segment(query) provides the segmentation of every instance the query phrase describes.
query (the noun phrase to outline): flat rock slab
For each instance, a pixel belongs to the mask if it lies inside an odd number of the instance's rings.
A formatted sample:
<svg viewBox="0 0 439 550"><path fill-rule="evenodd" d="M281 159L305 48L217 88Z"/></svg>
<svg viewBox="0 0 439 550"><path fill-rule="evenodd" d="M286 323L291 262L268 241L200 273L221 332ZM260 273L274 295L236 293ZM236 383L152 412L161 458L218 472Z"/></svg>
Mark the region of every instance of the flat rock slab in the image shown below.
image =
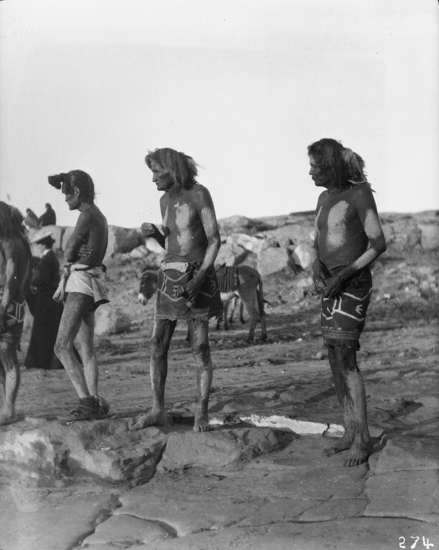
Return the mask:
<svg viewBox="0 0 439 550"><path fill-rule="evenodd" d="M119 547L123 548L130 547L141 544L148 544L174 536L174 532L170 534L165 528L158 524L148 521L127 515L123 515L112 517L107 521L97 526L95 533L86 539L85 544L93 547L98 546L107 545L112 548Z"/></svg>
<svg viewBox="0 0 439 550"><path fill-rule="evenodd" d="M348 520L306 524L298 524L279 521L273 524L257 527L238 528L234 527L224 530L213 529L179 538L160 540L151 543L128 546L129 550L228 550L232 549L249 550L388 550L401 548L400 544L404 542L407 549L415 542L417 536L421 538L416 548L425 548L422 544L422 536L436 546L430 550L435 550L439 542L436 527L418 522L404 519L388 519L354 518ZM91 548L95 550L114 550L114 545L89 545L84 543L84 548Z"/></svg>
<svg viewBox="0 0 439 550"><path fill-rule="evenodd" d="M439 470L439 437L433 437L426 439L422 439L414 437L397 437L388 441L382 452L380 454L375 473L379 474L391 471L408 470Z"/></svg>
<svg viewBox="0 0 439 550"><path fill-rule="evenodd" d="M24 485L7 486L0 486L0 525L1 523L0 548L7 550L66 550L74 547L86 535L93 532L95 525L115 504L115 499L108 490L84 488L73 488L56 490L38 489Z"/></svg>
<svg viewBox="0 0 439 550"><path fill-rule="evenodd" d="M198 467L182 469L162 475L157 475L146 485L137 487L120 496L121 507L114 510L114 516L134 517L146 522L140 525L147 538L151 524L158 525L175 538L185 538L194 533L223 530L232 527L251 528L262 527L279 522L329 521L361 515L368 503L363 491L367 467L342 468L342 459L322 459L322 450L326 443L324 438L314 438L296 438L281 451L271 453L236 470L219 468L215 471ZM106 532L106 523L99 526L101 541L110 540L110 532ZM90 543L87 538L83 544Z"/></svg>
<svg viewBox="0 0 439 550"><path fill-rule="evenodd" d="M433 523L439 521L439 481L438 470L407 470L405 471L388 472L372 476L366 483L366 494L370 501L364 513L366 516L383 517L399 517L415 519Z"/></svg>

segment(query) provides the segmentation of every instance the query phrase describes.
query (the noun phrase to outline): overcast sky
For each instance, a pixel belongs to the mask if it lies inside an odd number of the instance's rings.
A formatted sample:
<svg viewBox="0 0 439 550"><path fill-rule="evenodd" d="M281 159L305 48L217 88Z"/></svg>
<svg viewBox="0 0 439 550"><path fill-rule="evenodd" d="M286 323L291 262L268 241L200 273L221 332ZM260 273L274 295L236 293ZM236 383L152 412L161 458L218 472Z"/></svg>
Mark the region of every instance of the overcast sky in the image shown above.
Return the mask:
<svg viewBox="0 0 439 550"><path fill-rule="evenodd" d="M3 0L0 4L0 199L42 215L46 201L55 208L60 225L74 225L78 212L69 212L61 193L48 185L46 176L79 168L91 174L98 192L97 203L111 224L136 228L144 221L160 221L159 197L143 159L149 148L171 147L191 155L200 165L199 181L210 189L219 219L237 214L258 217L315 209L319 192L308 175L307 145L325 136L337 139L363 156L380 212L413 212L439 208L438 3L432 0L134 0Z"/></svg>

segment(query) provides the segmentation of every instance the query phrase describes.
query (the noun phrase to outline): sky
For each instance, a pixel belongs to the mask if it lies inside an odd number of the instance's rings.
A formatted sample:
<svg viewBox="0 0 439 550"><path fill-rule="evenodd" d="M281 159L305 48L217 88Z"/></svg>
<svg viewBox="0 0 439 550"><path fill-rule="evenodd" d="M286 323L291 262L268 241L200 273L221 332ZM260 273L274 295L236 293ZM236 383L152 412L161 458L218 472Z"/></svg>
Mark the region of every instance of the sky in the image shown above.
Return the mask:
<svg viewBox="0 0 439 550"><path fill-rule="evenodd" d="M210 189L218 219L240 214L249 217L274 216L315 209L319 192L309 176L308 144L324 137L337 138L364 158L379 212L416 212L439 208L438 3L432 0L127 0L2 0L0 4L0 199L41 215L48 201L55 209L59 225L75 225L78 213L69 211L61 192L48 185L46 176L79 168L89 173L95 182L97 203L112 226L139 227L143 221L160 222L159 195L143 159L149 150L168 146L191 155L200 166L198 181Z"/></svg>

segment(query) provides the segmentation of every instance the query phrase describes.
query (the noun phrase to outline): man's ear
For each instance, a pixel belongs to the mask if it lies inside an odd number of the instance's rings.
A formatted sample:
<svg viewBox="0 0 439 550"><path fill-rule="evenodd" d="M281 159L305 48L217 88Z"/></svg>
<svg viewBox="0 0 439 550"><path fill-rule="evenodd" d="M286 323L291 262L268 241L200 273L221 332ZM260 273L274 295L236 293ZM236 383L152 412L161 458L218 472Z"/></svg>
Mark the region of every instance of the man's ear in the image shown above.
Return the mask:
<svg viewBox="0 0 439 550"><path fill-rule="evenodd" d="M80 195L80 191L79 188L78 188L74 186L73 189L73 194L77 197L81 196Z"/></svg>

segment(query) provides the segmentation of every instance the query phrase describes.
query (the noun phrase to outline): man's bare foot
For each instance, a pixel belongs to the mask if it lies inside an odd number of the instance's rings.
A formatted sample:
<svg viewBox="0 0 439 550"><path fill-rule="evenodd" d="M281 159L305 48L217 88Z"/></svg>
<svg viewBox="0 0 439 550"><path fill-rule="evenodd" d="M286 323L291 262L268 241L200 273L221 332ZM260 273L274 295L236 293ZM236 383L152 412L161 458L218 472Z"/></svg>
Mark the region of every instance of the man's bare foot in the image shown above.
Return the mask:
<svg viewBox="0 0 439 550"><path fill-rule="evenodd" d="M348 434L344 433L346 434L333 446L327 447L323 450L323 455L328 457L340 452L350 449L354 441L354 437L352 434Z"/></svg>
<svg viewBox="0 0 439 550"><path fill-rule="evenodd" d="M128 424L129 430L133 431L145 428L149 426L160 426L166 424L166 414L163 412L156 412L150 411L149 413L142 415L135 419L131 419Z"/></svg>
<svg viewBox="0 0 439 550"><path fill-rule="evenodd" d="M367 461L367 460L371 453L374 446L371 440L369 439L365 442L361 442L356 440L353 444L350 452L347 459L345 460L344 465L346 467L350 467L357 466Z"/></svg>
<svg viewBox="0 0 439 550"><path fill-rule="evenodd" d="M4 413L0 414L0 426L7 425L15 422L18 421L18 417L13 413Z"/></svg>
<svg viewBox="0 0 439 550"><path fill-rule="evenodd" d="M195 418L194 426L193 430L197 432L203 432L212 431L214 430L214 426L210 425L209 422L207 415L206 416L201 414L202 413L196 413Z"/></svg>

